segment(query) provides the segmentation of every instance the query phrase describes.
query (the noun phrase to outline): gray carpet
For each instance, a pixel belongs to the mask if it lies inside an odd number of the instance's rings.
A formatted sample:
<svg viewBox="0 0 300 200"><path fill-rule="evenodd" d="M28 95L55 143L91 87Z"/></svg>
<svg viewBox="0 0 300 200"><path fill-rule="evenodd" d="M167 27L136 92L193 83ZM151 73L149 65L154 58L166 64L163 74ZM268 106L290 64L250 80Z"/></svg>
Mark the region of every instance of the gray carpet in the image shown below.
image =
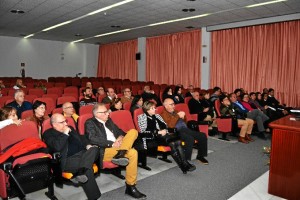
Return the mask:
<svg viewBox="0 0 300 200"><path fill-rule="evenodd" d="M253 137L256 141L249 144L233 143L225 142L210 138L208 148L214 151L207 156L210 163L208 166L201 164L195 160L192 161L197 167L196 171L186 174L187 175L182 174L178 167L174 167L168 170L139 181L137 185L138 189L147 195L147 200L156 200L160 199L165 200L179 200L188 199L192 200L196 199L207 200L224 200L229 198L253 181L267 171L270 168L266 165L268 157L262 153L262 146L270 146L270 139L266 140L266 141ZM124 194L125 186L112 191L102 194L101 200L115 199L119 200L133 199Z"/></svg>

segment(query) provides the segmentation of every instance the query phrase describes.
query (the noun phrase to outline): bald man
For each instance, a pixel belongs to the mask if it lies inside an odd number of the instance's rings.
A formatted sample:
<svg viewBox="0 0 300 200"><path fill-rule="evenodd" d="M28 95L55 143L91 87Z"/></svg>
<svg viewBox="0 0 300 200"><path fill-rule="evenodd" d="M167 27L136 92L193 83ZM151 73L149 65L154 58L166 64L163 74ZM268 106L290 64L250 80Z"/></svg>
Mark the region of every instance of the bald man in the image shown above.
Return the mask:
<svg viewBox="0 0 300 200"><path fill-rule="evenodd" d="M198 160L202 163L207 165L208 161L203 157L207 157L207 139L205 134L200 132L189 129L186 124L186 119L185 112L175 110L175 104L173 100L169 98L168 98L164 100L163 105L165 109L164 109L160 115L166 123L169 129L170 128L174 128L178 131L181 138L181 140L185 142L185 155L187 160L191 160L193 145L194 145L194 141L197 140L198 141L196 145L198 150L197 160Z"/></svg>
<svg viewBox="0 0 300 200"><path fill-rule="evenodd" d="M43 137L44 140L51 152L61 152L61 167L62 171L70 172L73 173L73 177L70 179L73 183L82 185L83 189L89 200L94 200L100 198L101 193L95 179L92 167L94 162L96 161L99 154L98 148L91 145L88 142L84 137L82 139L80 136L73 128L68 126L65 117L61 114L56 113L52 115L50 122L51 122L52 127L44 132Z"/></svg>
<svg viewBox="0 0 300 200"><path fill-rule="evenodd" d="M77 121L79 117L75 112L75 110L72 103L70 102L65 102L62 106L63 110L63 115L66 117L68 117L72 118L77 124Z"/></svg>

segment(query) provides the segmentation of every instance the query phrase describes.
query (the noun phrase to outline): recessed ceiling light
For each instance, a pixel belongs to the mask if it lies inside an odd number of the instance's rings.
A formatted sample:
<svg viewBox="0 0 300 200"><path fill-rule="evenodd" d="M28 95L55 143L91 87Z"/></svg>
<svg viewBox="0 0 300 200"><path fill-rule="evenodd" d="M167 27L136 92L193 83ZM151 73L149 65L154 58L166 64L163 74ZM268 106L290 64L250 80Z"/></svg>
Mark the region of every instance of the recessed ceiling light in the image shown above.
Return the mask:
<svg viewBox="0 0 300 200"><path fill-rule="evenodd" d="M77 37L81 37L83 35L78 33L74 35Z"/></svg>
<svg viewBox="0 0 300 200"><path fill-rule="evenodd" d="M194 12L196 10L194 8L191 8L187 9L182 9L183 12Z"/></svg>
<svg viewBox="0 0 300 200"><path fill-rule="evenodd" d="M23 36L22 37L26 36L26 34L19 34L19 36Z"/></svg>
<svg viewBox="0 0 300 200"><path fill-rule="evenodd" d="M196 28L192 26L188 26L184 28L190 29L194 28Z"/></svg>
<svg viewBox="0 0 300 200"><path fill-rule="evenodd" d="M12 10L9 12L16 14L22 14L26 13L22 10L20 10L14 9L16 10Z"/></svg>
<svg viewBox="0 0 300 200"><path fill-rule="evenodd" d="M189 1L196 1L194 0L186 0Z"/></svg>
<svg viewBox="0 0 300 200"><path fill-rule="evenodd" d="M116 25L112 25L111 28L120 28L122 26Z"/></svg>

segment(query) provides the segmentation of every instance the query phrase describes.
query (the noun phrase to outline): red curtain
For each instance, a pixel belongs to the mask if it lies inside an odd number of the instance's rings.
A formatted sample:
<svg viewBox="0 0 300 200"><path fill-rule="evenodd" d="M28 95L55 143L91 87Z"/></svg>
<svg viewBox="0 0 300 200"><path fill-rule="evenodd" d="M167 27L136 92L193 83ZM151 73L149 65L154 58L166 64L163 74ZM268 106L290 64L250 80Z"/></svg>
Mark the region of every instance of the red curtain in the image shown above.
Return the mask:
<svg viewBox="0 0 300 200"><path fill-rule="evenodd" d="M136 54L138 50L137 44L137 40L128 41L110 44L102 45L99 48L99 55L98 68L97 77L107 77L125 79L129 79L132 81L137 81L137 62L135 58Z"/></svg>
<svg viewBox="0 0 300 200"><path fill-rule="evenodd" d="M201 30L194 30L196 31L184 32L180 33L172 34L149 38L147 38L146 43L146 77L147 81L153 81L158 84L182 84L185 86L192 84L196 87L200 87L200 76L201 78L200 70L201 64L200 60L201 54Z"/></svg>
<svg viewBox="0 0 300 200"><path fill-rule="evenodd" d="M275 89L275 95L281 102L291 106L295 106L300 107L300 55L300 21L285 22L272 24L225 30L212 32L211 70L210 87L219 86L225 91L230 92L237 88L241 87L245 89L249 92L254 91L261 91L266 87Z"/></svg>

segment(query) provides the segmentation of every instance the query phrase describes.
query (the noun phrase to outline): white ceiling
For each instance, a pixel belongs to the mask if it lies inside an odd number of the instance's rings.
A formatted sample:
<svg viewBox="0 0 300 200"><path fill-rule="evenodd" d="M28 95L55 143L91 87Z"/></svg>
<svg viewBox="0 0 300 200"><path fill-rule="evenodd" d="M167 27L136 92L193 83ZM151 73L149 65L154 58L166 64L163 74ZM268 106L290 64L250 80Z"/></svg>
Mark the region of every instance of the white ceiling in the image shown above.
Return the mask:
<svg viewBox="0 0 300 200"><path fill-rule="evenodd" d="M203 27L255 19L300 13L300 0L290 0L283 2L257 7L249 8L244 7L248 5L270 1L271 0L197 0L193 1L181 0L136 0L131 2L91 16L89 16L66 25L43 33L42 30L57 24L79 17L96 10L121 1L123 0L0 0L0 35L5 36L22 37L21 34L26 35L37 33L31 38L40 39L62 41L69 42L83 38L90 38L83 41L85 43L109 43L126 40L184 31L188 30L186 26L192 26L196 29ZM100 34L116 31L124 29L145 26L154 23L197 15L205 14L212 13L214 14L201 18L176 22L157 26L140 28L129 31L107 36L95 38L93 36ZM24 14L14 14L9 11L14 9L26 11ZM195 8L196 11L190 13L181 11L186 8ZM112 28L111 25L118 25L122 28ZM81 34L82 36L76 38L75 34Z"/></svg>

